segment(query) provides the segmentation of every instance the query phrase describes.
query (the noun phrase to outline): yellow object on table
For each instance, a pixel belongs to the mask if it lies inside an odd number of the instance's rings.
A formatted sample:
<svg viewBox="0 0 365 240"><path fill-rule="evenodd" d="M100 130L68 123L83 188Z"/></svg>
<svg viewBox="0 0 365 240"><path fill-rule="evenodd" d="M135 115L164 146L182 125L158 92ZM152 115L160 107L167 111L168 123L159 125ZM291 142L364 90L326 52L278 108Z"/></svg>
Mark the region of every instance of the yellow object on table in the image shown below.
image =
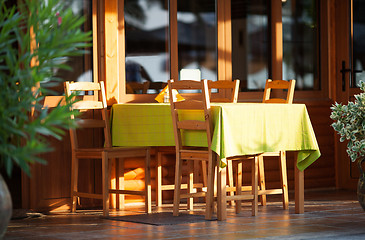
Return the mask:
<svg viewBox="0 0 365 240"><path fill-rule="evenodd" d="M169 93L168 90L168 85L166 85L164 89L156 96L155 100L160 103L169 103L168 97L167 99ZM181 101L185 99L175 90L173 90L174 97L175 96L176 96L178 101Z"/></svg>

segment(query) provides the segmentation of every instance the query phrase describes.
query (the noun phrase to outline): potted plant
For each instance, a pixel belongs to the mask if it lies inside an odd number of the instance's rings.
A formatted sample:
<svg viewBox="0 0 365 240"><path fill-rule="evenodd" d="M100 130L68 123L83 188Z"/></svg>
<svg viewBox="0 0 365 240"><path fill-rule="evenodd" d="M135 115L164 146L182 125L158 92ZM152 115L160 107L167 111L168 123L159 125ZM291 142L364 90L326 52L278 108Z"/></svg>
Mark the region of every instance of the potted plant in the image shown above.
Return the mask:
<svg viewBox="0 0 365 240"><path fill-rule="evenodd" d="M347 146L347 153L351 160L353 162L357 161L358 166L360 171L360 175L358 183L357 193L359 202L365 211L365 174L362 167L362 164L365 160L365 82L360 83L360 88L363 92L359 94L354 96L355 100L352 102L349 101L347 105L336 103L331 107L332 111L330 117L335 122L331 125L340 136L340 142L348 141Z"/></svg>
<svg viewBox="0 0 365 240"><path fill-rule="evenodd" d="M21 1L15 6L12 1L0 0L0 144L0 167L5 169L7 174L10 175L14 166L20 167L26 174L30 175L30 163L46 163L43 159L39 158L39 154L51 151L47 137L62 139L63 133L70 127L75 127L71 118L69 108L73 101L69 101L64 105L60 104L51 111L43 108L41 102L45 96L53 92L45 86L49 83L63 80L55 76L55 69L66 69L70 71L70 67L64 64L66 57L80 55L85 52L85 47L90 46L90 32L84 32L80 29L85 19L75 17L70 8L66 8L65 1L49 0L45 1L27 0ZM5 233L12 210L11 198L5 183L0 174L0 240ZM33 110L37 113L35 118L30 117Z"/></svg>

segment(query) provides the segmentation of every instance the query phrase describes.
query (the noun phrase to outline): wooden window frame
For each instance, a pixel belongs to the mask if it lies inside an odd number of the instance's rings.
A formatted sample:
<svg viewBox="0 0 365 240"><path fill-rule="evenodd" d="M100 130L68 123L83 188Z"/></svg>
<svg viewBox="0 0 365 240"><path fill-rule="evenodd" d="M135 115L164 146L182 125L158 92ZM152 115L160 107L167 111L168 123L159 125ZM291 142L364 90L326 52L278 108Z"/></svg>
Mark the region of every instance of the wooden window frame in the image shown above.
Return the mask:
<svg viewBox="0 0 365 240"><path fill-rule="evenodd" d="M105 45L105 60L101 59L105 64L102 70L107 91L108 104L132 102L155 102L156 94L126 94L125 85L125 47L124 0L104 0L105 14L104 23L105 33L104 37ZM320 44L320 68L321 90L305 90L307 91L296 90L294 102L320 101L329 99L329 78L334 75L330 70L329 54L333 45L329 36L330 7L328 1L320 0L320 30L319 34ZM217 64L218 68L217 72L218 80L232 80L232 54L231 31L231 0L217 0ZM275 79L282 79L283 40L282 35L282 0L271 0L271 16L270 20L271 32L271 51L270 78ZM169 48L171 65L170 78L178 79L178 67L177 16L177 0L169 0L170 36ZM261 101L263 92L240 92L239 97L239 101Z"/></svg>

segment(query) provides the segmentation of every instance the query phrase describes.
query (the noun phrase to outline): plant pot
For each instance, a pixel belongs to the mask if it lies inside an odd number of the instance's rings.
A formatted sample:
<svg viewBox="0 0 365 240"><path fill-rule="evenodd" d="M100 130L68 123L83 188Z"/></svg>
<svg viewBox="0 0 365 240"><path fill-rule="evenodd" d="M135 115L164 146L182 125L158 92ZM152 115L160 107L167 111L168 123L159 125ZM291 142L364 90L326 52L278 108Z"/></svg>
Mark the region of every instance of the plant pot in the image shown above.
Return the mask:
<svg viewBox="0 0 365 240"><path fill-rule="evenodd" d="M365 160L365 158L363 159L358 161L358 164L360 172L360 176L358 181L357 194L358 200L364 211L365 211L365 177L364 172L362 168L362 164Z"/></svg>
<svg viewBox="0 0 365 240"><path fill-rule="evenodd" d="M2 239L6 232L8 224L11 218L12 212L12 203L11 196L5 181L1 175L0 173L0 239Z"/></svg>

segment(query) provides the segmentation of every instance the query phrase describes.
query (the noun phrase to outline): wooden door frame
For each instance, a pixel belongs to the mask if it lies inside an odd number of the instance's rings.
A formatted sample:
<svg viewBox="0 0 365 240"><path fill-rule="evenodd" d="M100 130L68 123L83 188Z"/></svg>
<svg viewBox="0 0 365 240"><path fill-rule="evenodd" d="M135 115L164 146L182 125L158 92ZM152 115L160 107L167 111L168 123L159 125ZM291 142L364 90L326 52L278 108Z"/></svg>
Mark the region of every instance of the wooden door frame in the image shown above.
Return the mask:
<svg viewBox="0 0 365 240"><path fill-rule="evenodd" d="M335 18L336 32L336 74L336 94L334 100L339 103L347 104L353 95L359 92L359 90L355 88L350 89L350 74L346 72L344 85L342 82L342 75L340 71L342 67L342 61L345 61L345 68L351 68L349 59L351 58L350 54L353 50L351 49L350 42L351 41L350 36L353 36L352 21L352 16L351 16L353 5L351 0L346 1L340 0L336 0ZM342 189L356 189L358 178L351 178L351 172L352 170L356 171L356 166L354 166L346 152L347 142L339 142L340 136L335 132L335 146L336 168L336 187Z"/></svg>

